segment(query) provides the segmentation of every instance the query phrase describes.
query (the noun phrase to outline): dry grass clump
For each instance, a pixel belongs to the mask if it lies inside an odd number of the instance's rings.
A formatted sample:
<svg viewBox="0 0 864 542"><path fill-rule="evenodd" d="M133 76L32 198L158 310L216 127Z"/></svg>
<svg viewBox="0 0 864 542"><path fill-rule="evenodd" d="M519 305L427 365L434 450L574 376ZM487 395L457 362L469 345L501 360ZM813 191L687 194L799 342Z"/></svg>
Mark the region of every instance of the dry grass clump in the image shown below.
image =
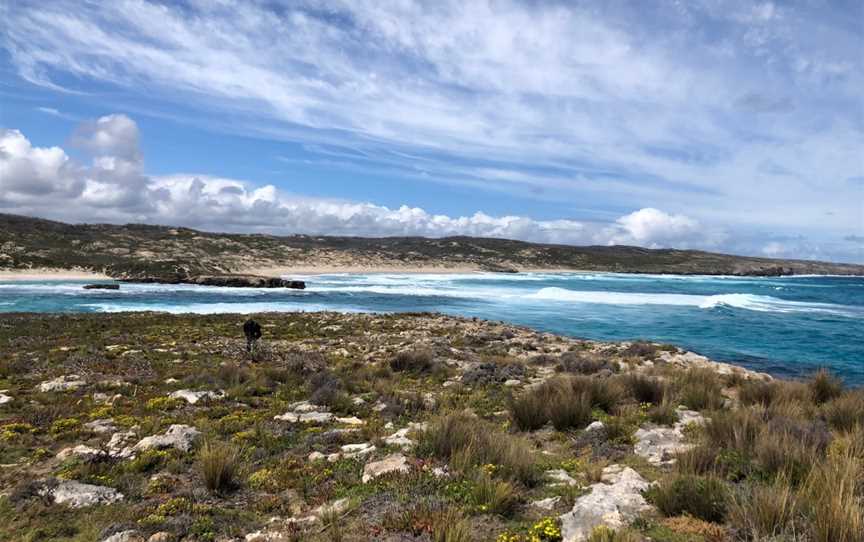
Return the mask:
<svg viewBox="0 0 864 542"><path fill-rule="evenodd" d="M496 465L503 475L532 486L538 479L538 473L530 445L523 439L505 433L496 426L465 412L455 412L440 416L430 422L427 430L423 433L418 444L418 452L422 455L432 456L447 461L458 470L466 470L488 464Z"/></svg>
<svg viewBox="0 0 864 542"><path fill-rule="evenodd" d="M800 530L800 506L798 494L786 479L779 478L769 485L746 485L731 494L728 513L730 523L737 527L742 537L752 540L760 540L792 535Z"/></svg>
<svg viewBox="0 0 864 542"><path fill-rule="evenodd" d="M399 352L389 362L390 368L395 372L406 372L423 373L430 372L434 366L434 356L431 350L425 349L418 349Z"/></svg>
<svg viewBox="0 0 864 542"><path fill-rule="evenodd" d="M197 466L207 488L212 492L221 493L231 490L237 486L241 455L238 448L230 444L218 442L205 442L198 451Z"/></svg>
<svg viewBox="0 0 864 542"><path fill-rule="evenodd" d="M822 414L827 423L833 428L840 431L849 431L859 426L864 427L864 389L859 389L846 392L822 405Z"/></svg>
<svg viewBox="0 0 864 542"><path fill-rule="evenodd" d="M864 504L862 504L862 475L864 464L861 459L847 452L829 454L827 460L815 466L801 488L800 492L803 508L808 519L810 538L816 542L859 542L864 540Z"/></svg>
<svg viewBox="0 0 864 542"><path fill-rule="evenodd" d="M680 401L693 410L720 409L724 403L724 398L722 394L722 384L719 376L715 371L705 368L692 368L681 373L677 378L675 384Z"/></svg>
<svg viewBox="0 0 864 542"><path fill-rule="evenodd" d="M497 480L484 471L480 470L475 477L471 493L471 502L479 511L504 516L510 516L518 503L518 497L514 486L509 482Z"/></svg>
<svg viewBox="0 0 864 542"><path fill-rule="evenodd" d="M642 403L660 404L667 396L668 392L667 387L664 382L655 377L651 377L634 373L629 373L621 377L621 381L628 392L637 402Z"/></svg>
<svg viewBox="0 0 864 542"><path fill-rule="evenodd" d="M812 401L818 405L822 404L838 397L843 393L843 386L841 381L830 373L827 369L819 369L811 378L808 383Z"/></svg>
<svg viewBox="0 0 864 542"><path fill-rule="evenodd" d="M778 394L779 384L775 381L751 380L745 382L739 387L738 392L739 401L743 405L748 406L757 404L766 407L770 406L774 401Z"/></svg>
<svg viewBox="0 0 864 542"><path fill-rule="evenodd" d="M512 421L517 428L530 431L538 429L551 422L557 430L579 429L586 426L592 421L592 409L598 408L608 412L617 407L623 397L623 391L617 381L609 379L597 379L579 376L560 376L548 380L542 384L526 391L522 394L511 399L509 407Z"/></svg>

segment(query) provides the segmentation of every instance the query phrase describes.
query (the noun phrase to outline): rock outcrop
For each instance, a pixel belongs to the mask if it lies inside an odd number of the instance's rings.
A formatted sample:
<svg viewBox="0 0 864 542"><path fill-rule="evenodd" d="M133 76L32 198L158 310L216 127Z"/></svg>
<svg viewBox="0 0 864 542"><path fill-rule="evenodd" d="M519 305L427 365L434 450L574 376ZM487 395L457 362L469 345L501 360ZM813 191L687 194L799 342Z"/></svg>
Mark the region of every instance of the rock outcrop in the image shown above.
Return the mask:
<svg viewBox="0 0 864 542"><path fill-rule="evenodd" d="M650 484L633 469L619 465L611 465L603 470L601 482L590 486L590 492L576 500L571 511L561 516L563 542L579 542L586 539L595 528L604 525L612 529L618 529L625 526L650 507L641 494Z"/></svg>
<svg viewBox="0 0 864 542"><path fill-rule="evenodd" d="M194 276L176 275L168 276L150 276L120 279L127 282L173 284L189 284L205 286L213 286L243 288L276 288L305 289L305 282L300 280L289 280L278 277L267 277L255 275L200 275Z"/></svg>
<svg viewBox="0 0 864 542"><path fill-rule="evenodd" d="M117 502L123 499L123 495L118 491L112 488L108 487L86 484L71 480L62 480L52 487L48 487L42 492L43 496L51 498L54 503L71 507L72 508L78 508L90 506Z"/></svg>

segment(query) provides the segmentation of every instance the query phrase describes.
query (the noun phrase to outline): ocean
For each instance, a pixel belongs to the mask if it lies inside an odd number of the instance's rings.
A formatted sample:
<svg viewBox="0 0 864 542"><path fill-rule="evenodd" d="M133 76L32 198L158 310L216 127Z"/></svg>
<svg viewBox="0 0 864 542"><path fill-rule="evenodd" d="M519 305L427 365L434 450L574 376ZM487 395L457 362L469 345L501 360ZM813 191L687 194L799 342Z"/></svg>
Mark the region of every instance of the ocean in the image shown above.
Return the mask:
<svg viewBox="0 0 864 542"><path fill-rule="evenodd" d="M864 385L864 277L809 276L765 278L617 274L609 273L532 273L508 274L479 273L475 274L337 274L290 277L307 280L307 290L242 289L183 285L122 284L119 291L83 290L81 281L0 282L0 312L84 312L163 311L173 313L261 313L275 311L412 312L427 311L505 321L555 333L600 340L646 339L674 344L713 358L784 377L799 377L825 366L852 385Z"/></svg>

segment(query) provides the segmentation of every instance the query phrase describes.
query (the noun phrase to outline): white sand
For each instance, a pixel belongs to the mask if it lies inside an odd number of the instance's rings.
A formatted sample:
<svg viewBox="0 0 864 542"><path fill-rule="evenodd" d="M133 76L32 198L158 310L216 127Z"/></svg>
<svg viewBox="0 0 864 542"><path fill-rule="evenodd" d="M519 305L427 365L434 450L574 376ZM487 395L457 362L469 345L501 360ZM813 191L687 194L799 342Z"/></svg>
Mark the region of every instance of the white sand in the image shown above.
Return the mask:
<svg viewBox="0 0 864 542"><path fill-rule="evenodd" d="M36 269L14 270L0 270L0 281L14 281L18 280L23 281L54 280L109 280L112 278L104 274L81 270L34 268Z"/></svg>

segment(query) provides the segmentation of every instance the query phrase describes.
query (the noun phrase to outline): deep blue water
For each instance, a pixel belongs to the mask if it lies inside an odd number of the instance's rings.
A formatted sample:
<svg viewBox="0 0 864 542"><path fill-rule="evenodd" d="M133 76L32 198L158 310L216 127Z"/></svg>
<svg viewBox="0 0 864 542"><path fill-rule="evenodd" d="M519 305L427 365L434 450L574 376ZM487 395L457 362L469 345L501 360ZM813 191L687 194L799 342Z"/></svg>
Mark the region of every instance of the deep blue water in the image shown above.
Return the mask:
<svg viewBox="0 0 864 542"><path fill-rule="evenodd" d="M522 274L412 274L324 275L303 277L309 286L305 291L162 285L123 284L120 291L83 290L81 281L0 282L0 311L71 312L128 311L150 310L197 313L336 310L384 312L429 311L507 321L567 335L608 340L642 338L672 343L717 359L782 376L798 376L826 366L852 384L864 385L864 277L810 277L764 278L659 276L588 273L526 273Z"/></svg>

